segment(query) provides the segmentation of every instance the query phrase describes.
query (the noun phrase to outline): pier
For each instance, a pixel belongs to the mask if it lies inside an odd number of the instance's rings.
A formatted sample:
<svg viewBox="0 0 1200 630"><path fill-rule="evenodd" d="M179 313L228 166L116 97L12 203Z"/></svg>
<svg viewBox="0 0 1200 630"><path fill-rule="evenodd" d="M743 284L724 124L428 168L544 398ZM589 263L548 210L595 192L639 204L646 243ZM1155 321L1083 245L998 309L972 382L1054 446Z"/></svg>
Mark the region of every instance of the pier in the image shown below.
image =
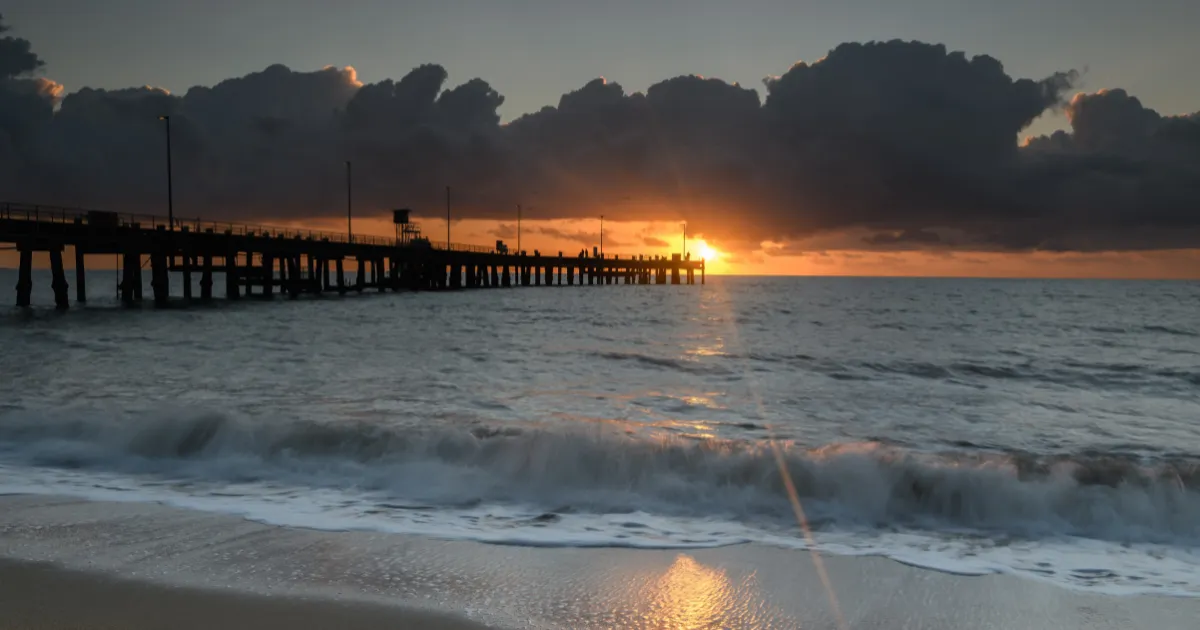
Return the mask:
<svg viewBox="0 0 1200 630"><path fill-rule="evenodd" d="M293 299L308 294L411 290L452 290L490 288L632 284L692 284L705 282L705 262L680 255L623 257L583 252L577 255L510 252L500 241L493 247L430 241L408 219L408 210L395 211L396 234L393 238L233 223L176 219L173 223L164 217L11 203L0 204L0 244L10 245L20 254L16 304L25 307L31 305L33 253L46 251L49 257L55 303L60 310L70 307L70 286L63 258L66 248L73 249L75 302L86 303L86 255L109 255L119 259L118 294L122 303L133 306L143 300L143 273L149 273L153 303L159 307L169 306L172 274L181 276L184 302L223 299L272 298L277 292ZM200 277L198 294L194 291L195 277Z"/></svg>

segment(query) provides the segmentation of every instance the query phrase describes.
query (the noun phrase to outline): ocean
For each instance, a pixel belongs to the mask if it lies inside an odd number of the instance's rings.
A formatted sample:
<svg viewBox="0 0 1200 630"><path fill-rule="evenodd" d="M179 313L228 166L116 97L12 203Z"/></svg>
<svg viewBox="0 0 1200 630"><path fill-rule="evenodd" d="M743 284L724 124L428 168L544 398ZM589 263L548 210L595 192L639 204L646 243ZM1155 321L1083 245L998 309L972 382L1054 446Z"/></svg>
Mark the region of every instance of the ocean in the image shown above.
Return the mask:
<svg viewBox="0 0 1200 630"><path fill-rule="evenodd" d="M89 306L55 313L45 273L38 272L34 310L0 310L0 494L48 494L127 502L156 502L293 527L406 533L517 546L695 549L748 543L845 555L875 555L958 575L1002 573L1092 592L1200 595L1200 282L710 277L706 286L597 286L374 294L172 308L122 309L99 272L90 279ZM781 470L793 480L811 537L798 525ZM0 286L15 286L15 271L0 271Z"/></svg>

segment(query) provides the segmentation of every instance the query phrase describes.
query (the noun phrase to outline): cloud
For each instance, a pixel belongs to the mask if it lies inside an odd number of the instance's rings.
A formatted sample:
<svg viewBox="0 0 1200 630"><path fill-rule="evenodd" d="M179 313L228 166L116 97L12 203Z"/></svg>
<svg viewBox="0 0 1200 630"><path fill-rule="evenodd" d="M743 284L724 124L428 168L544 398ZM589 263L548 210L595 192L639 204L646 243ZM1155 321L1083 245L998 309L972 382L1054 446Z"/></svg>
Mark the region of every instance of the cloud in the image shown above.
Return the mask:
<svg viewBox="0 0 1200 630"><path fill-rule="evenodd" d="M937 233L921 229L908 229L903 231L878 233L861 239L865 244L872 245L934 245L943 243L942 237Z"/></svg>
<svg viewBox="0 0 1200 630"><path fill-rule="evenodd" d="M514 224L509 224L501 223L496 228L489 230L489 234L501 239L515 239L517 236L517 230Z"/></svg>
<svg viewBox="0 0 1200 630"><path fill-rule="evenodd" d="M542 235L551 237L561 241L569 241L579 243L587 247L598 246L600 239L600 235L599 231L595 232L581 231L568 231L555 228L542 226L534 229L534 232ZM613 247L624 247L628 244L614 239L609 235L608 230L605 230L605 245Z"/></svg>
<svg viewBox="0 0 1200 630"><path fill-rule="evenodd" d="M1011 78L998 60L919 42L844 43L813 63L797 63L780 76L767 78L765 101L754 90L712 78L680 76L654 84L643 93L627 93L619 83L597 78L562 96L557 103L502 125L498 111L505 98L481 78L450 86L446 69L435 64L418 65L398 79L363 84L352 67L299 71L280 65L175 95L153 88L64 91L50 80L33 77L43 66L27 41L4 36L0 47L0 184L18 200L162 213L165 197L164 114L170 115L177 214L230 219L291 219L343 213L349 160L356 214L383 213L398 206L441 217L449 194L454 217L508 220L516 202L535 209L538 220L605 216L611 221L687 221L690 231L726 251L753 251L738 244L838 241L846 248L976 250L1125 250L1200 247L1200 116L1162 116L1119 89L1070 96L1076 73L1068 70L1039 79ZM1018 137L1036 117L1061 109L1066 111L1071 129L1019 142ZM542 231L543 235L591 246L599 234ZM767 256L791 251L777 246Z"/></svg>
<svg viewBox="0 0 1200 630"><path fill-rule="evenodd" d="M1025 222L1028 230L1017 230L1015 226L998 226L993 239L1006 244L1055 250L1164 249L1200 246L1200 115L1162 116L1120 89L1075 95L1066 109L1072 131L1028 139L1023 149L1025 165L1022 182L1028 195L1060 211Z"/></svg>
<svg viewBox="0 0 1200 630"><path fill-rule="evenodd" d="M644 245L648 247L660 248L669 246L668 242L660 238L654 237L644 237L642 240Z"/></svg>
<svg viewBox="0 0 1200 630"><path fill-rule="evenodd" d="M42 67L44 63L32 50L32 43L25 39L8 36L0 38L0 78L6 79L25 76L30 74ZM0 14L0 34L7 32L11 29L4 22L3 16Z"/></svg>

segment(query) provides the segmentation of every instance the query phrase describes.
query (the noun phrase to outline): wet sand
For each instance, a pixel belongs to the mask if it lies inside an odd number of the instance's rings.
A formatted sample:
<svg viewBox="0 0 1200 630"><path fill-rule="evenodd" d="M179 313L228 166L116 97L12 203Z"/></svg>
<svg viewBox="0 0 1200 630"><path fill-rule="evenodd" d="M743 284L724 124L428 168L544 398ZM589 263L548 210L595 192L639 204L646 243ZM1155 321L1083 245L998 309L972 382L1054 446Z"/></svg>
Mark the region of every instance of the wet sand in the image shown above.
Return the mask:
<svg viewBox="0 0 1200 630"><path fill-rule="evenodd" d="M1130 595L1118 596L1071 590L1008 575L959 576L911 567L881 558L823 556L833 595L825 587L808 553L751 545L714 549L660 550L511 547L368 532L330 532L265 525L230 516L138 503L104 503L43 496L0 496L0 557L11 559L0 564L0 629L301 628L624 628L820 628L964 630L981 629L1194 629L1200 614L1200 599Z"/></svg>
<svg viewBox="0 0 1200 630"><path fill-rule="evenodd" d="M446 615L377 604L291 597L274 597L170 586L122 579L103 574L65 570L48 565L0 560L0 630L199 630L249 628L268 630L376 630L381 628L445 630L478 630L486 627Z"/></svg>

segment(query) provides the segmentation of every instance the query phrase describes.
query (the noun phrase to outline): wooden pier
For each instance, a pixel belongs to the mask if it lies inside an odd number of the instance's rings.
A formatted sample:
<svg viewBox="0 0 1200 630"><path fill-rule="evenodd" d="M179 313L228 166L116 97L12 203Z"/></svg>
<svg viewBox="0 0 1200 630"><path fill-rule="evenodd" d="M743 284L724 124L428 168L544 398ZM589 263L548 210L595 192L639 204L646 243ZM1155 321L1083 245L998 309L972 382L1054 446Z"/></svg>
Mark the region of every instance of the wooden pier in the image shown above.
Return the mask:
<svg viewBox="0 0 1200 630"><path fill-rule="evenodd" d="M154 305L168 306L172 273L181 275L184 301L209 301L218 295L231 300L253 297L271 298L276 291L291 298L312 294L399 290L440 290L508 287L634 284L695 284L697 272L705 283L705 262L675 254L670 257L573 256L511 253L495 248L430 241L419 236L419 231L397 229L397 237L362 236L287 228L176 219L172 226L167 218L22 204L1 204L0 209L0 244L12 244L20 255L16 305L30 306L34 252L48 252L56 307L66 310L70 303L69 284L62 256L68 246L74 251L76 302L86 302L86 255L114 255L120 259L118 294L126 306L142 302L144 268L148 262ZM213 294L216 275L222 275L217 294ZM200 278L198 295L193 295L195 276Z"/></svg>

